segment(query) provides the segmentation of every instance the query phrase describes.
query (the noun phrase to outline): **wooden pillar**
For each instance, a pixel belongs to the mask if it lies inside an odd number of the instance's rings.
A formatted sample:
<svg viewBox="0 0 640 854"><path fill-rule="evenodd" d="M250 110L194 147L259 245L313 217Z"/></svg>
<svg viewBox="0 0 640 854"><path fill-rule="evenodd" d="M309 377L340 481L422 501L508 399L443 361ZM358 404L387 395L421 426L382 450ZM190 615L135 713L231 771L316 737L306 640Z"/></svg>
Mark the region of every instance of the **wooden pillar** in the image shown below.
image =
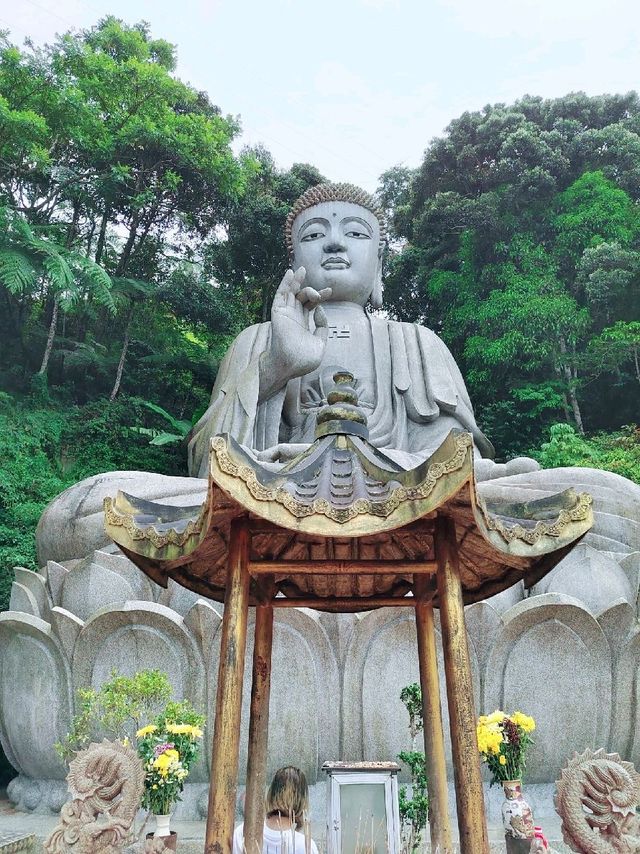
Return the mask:
<svg viewBox="0 0 640 854"><path fill-rule="evenodd" d="M423 713L423 729L425 752L425 760L429 802L429 819L431 850L446 854L453 852L449 812L444 740L440 695L433 607L432 602L425 599L427 579L415 576L414 593L418 601L415 608Z"/></svg>
<svg viewBox="0 0 640 854"><path fill-rule="evenodd" d="M489 854L489 846L477 740L472 678L465 623L461 582L458 561L455 525L451 517L439 515L436 523L435 546L438 566L437 579L452 748L461 854Z"/></svg>
<svg viewBox="0 0 640 854"><path fill-rule="evenodd" d="M230 534L227 573L218 676L215 722L213 740L213 751L205 842L205 854L231 854L234 825L237 787L242 691L246 641L249 589L248 559L249 555L249 531L246 517L232 520Z"/></svg>
<svg viewBox="0 0 640 854"><path fill-rule="evenodd" d="M261 854L263 841L264 809L268 737L271 661L273 630L273 607L271 603L273 592L273 585L269 585L265 592L265 600L256 606L255 633L248 747L247 780L245 800L244 842L246 854Z"/></svg>

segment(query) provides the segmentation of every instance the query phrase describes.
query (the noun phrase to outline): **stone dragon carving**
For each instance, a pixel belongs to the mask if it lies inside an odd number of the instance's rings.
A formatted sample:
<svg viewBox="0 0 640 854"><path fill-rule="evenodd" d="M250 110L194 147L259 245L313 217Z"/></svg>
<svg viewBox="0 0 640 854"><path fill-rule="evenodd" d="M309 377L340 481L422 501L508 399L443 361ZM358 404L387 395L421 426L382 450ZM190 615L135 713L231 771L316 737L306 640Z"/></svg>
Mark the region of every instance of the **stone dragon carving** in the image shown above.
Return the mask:
<svg viewBox="0 0 640 854"><path fill-rule="evenodd" d="M117 742L104 740L100 743L92 743L71 761L67 780L72 799L62 807L59 823L44 843L44 850L50 854L118 854L130 840L132 826L141 801L144 782L144 768L134 749Z"/></svg>
<svg viewBox="0 0 640 854"><path fill-rule="evenodd" d="M621 760L618 754L607 754L603 748L595 752L588 749L580 755L575 753L561 773L561 777L556 784L555 807L561 819L564 842L574 851L586 854L638 854L640 850L640 822L636 814L636 807L640 798L640 776L631 763Z"/></svg>

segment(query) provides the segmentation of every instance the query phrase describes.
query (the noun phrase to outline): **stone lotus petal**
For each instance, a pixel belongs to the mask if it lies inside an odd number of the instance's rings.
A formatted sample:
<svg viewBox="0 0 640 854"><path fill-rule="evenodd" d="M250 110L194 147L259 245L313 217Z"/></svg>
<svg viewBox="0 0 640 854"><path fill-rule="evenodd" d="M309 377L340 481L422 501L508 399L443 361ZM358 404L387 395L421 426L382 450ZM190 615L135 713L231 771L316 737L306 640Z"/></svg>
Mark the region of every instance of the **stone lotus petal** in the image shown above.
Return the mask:
<svg viewBox="0 0 640 854"><path fill-rule="evenodd" d="M521 602L503 615L502 628L492 647L487 663L483 694L483 709L523 709L537 721L535 742L527 761L527 780L536 783L546 782L560 769L568 754L591 744L609 744L613 705L612 682L612 651L602 628L593 614L576 599L563 594L547 593ZM566 662L566 666L558 666L559 659Z"/></svg>
<svg viewBox="0 0 640 854"><path fill-rule="evenodd" d="M0 614L0 695L2 699L0 710L0 731L4 751L14 767L27 777L63 780L66 774L65 766L53 750L53 744L64 737L70 725L73 706L71 675L69 663L49 623L31 614L8 611Z"/></svg>
<svg viewBox="0 0 640 854"><path fill-rule="evenodd" d="M634 592L627 576L620 563L602 552L597 551L586 543L582 542L576 546L566 558L532 589L536 595L550 592L563 593L577 599L595 614L602 612L619 600L630 602L634 601Z"/></svg>

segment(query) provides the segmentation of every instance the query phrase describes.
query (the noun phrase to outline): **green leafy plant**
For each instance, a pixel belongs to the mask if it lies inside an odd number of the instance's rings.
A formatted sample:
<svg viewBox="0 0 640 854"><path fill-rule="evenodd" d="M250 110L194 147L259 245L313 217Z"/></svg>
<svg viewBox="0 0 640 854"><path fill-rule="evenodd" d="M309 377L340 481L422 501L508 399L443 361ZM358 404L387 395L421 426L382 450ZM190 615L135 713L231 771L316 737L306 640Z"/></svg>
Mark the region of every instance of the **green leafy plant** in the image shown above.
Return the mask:
<svg viewBox="0 0 640 854"><path fill-rule="evenodd" d="M143 721L148 719L162 707L173 709L175 704L167 706L171 697L172 689L167 675L160 670L143 670L130 677L119 674L114 670L111 674L111 678L98 689L80 688L77 692L78 713L74 716L70 731L62 742L56 744L55 748L59 755L68 761L79 750L86 746L98 730L113 738L123 741L131 741Z"/></svg>
<svg viewBox="0 0 640 854"><path fill-rule="evenodd" d="M561 423L550 426L549 442L543 443L540 449L531 451L531 456L538 460L544 468L555 468L567 466L580 466L611 471L640 484L640 429L635 425L626 425L614 433L599 433L589 437L580 436L571 425Z"/></svg>
<svg viewBox="0 0 640 854"><path fill-rule="evenodd" d="M169 425L172 429L172 432L159 430L151 428L136 427L132 428L141 434L151 436L149 444L159 446L167 444L183 442L188 435L193 425L190 421L177 419L160 406L152 402L144 400L140 402L151 411L161 416Z"/></svg>
<svg viewBox="0 0 640 854"><path fill-rule="evenodd" d="M423 752L415 750L415 739L423 729L422 702L421 688L416 682L402 688L400 698L409 715L409 731L413 749L399 753L397 758L407 766L411 777L411 787L401 786L399 790L399 811L402 828L402 839L406 850L413 853L421 849L422 835L428 821L428 799L425 757Z"/></svg>

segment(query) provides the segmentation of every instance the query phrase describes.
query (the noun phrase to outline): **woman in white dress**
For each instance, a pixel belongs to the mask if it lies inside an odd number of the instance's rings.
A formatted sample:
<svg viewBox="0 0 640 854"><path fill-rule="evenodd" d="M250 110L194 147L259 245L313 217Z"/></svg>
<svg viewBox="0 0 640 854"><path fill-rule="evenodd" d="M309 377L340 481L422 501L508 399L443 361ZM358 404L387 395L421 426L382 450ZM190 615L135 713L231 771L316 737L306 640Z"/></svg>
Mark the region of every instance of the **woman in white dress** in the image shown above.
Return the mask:
<svg viewBox="0 0 640 854"><path fill-rule="evenodd" d="M309 798L307 781L303 771L287 765L276 772L265 797L265 820L264 824L262 854L318 854L317 847L310 837L308 825ZM241 823L234 831L233 844L233 854L256 854L245 849L243 839L244 827Z"/></svg>

